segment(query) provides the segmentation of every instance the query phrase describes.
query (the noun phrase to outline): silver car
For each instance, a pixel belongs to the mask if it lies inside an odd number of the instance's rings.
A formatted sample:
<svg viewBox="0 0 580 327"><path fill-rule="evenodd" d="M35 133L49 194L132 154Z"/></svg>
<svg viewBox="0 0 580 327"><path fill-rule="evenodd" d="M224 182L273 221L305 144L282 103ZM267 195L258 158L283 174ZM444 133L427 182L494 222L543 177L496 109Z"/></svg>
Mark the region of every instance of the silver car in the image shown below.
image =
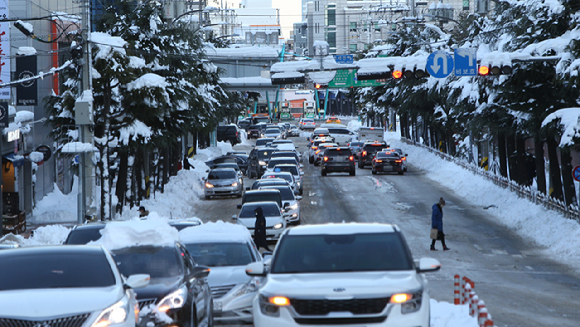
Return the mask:
<svg viewBox="0 0 580 327"><path fill-rule="evenodd" d="M299 201L303 198L300 196L296 196L290 186L264 186L259 188L264 190L271 189L275 189L279 190L282 198L283 208L283 215L286 220L287 224L300 225L300 205Z"/></svg>
<svg viewBox="0 0 580 327"><path fill-rule="evenodd" d="M300 185L298 185L296 180L295 180L293 175L291 173L287 172L279 171L281 172L272 172L264 173L264 174L261 179L277 178L281 178L287 181L290 185L294 191L297 195L300 191Z"/></svg>
<svg viewBox="0 0 580 327"><path fill-rule="evenodd" d="M219 168L210 170L207 177L204 180L204 190L205 198L208 199L212 196L227 195L235 195L241 198L243 190L243 181L241 182L237 172L232 168Z"/></svg>
<svg viewBox="0 0 580 327"><path fill-rule="evenodd" d="M239 225L245 226L253 235L256 219L254 210L261 206L266 220L266 238L269 240L278 240L280 236L286 228L286 221L283 217L281 209L276 202L251 202L243 204L238 215L233 215L232 219L236 221Z"/></svg>
<svg viewBox="0 0 580 327"><path fill-rule="evenodd" d="M262 278L248 277L245 272L245 265L255 262L262 262L262 257L255 247L250 233L244 226L218 221L208 223L198 227L185 229L180 232L180 238L190 254L198 264L210 267L212 271L208 277L208 283L211 289L213 297L213 319L215 324L249 324L253 323L252 306L252 301L261 284Z"/></svg>

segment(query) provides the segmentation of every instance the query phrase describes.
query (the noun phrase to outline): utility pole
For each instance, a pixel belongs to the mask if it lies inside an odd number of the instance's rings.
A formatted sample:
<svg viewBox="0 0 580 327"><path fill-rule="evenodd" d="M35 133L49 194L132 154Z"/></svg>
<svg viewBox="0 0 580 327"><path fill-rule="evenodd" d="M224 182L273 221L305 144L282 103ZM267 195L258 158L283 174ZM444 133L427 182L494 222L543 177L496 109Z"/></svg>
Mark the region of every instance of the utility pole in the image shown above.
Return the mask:
<svg viewBox="0 0 580 327"><path fill-rule="evenodd" d="M85 0L83 4L82 23L82 27L81 31L83 56L82 55L81 69L82 75L80 91L75 104L75 119L79 132L79 142L92 145L94 141L94 135L91 127L93 123L93 99L92 94L91 71L92 64L89 40L90 26L90 2ZM93 184L94 171L93 162L94 152L85 152L79 152L79 179L80 181L78 199L78 223L83 224L87 218L93 218L96 213L96 209L92 204L97 202L93 199ZM87 208L87 200L91 200L90 208Z"/></svg>

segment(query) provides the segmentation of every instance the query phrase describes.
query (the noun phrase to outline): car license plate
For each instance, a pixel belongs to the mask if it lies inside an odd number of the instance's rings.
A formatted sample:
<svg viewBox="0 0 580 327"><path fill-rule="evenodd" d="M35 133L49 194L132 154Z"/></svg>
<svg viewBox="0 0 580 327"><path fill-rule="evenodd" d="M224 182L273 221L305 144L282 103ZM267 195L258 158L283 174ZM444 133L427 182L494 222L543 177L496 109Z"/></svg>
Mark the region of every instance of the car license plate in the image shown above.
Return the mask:
<svg viewBox="0 0 580 327"><path fill-rule="evenodd" d="M391 166L385 166L384 165L383 170L388 171L392 171L393 169L393 167Z"/></svg>
<svg viewBox="0 0 580 327"><path fill-rule="evenodd" d="M213 300L213 307L214 311L221 311L222 309L222 303L221 301Z"/></svg>

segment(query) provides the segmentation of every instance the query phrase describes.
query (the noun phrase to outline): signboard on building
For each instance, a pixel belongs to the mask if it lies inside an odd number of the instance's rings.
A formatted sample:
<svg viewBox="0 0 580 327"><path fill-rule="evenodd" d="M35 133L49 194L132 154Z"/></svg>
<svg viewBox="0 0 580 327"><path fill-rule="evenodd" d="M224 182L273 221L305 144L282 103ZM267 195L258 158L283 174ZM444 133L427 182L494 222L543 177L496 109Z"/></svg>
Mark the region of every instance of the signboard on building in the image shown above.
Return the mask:
<svg viewBox="0 0 580 327"><path fill-rule="evenodd" d="M338 70L333 80L328 84L328 88L338 88L361 87L372 87L381 86L386 84L386 80L358 80L356 75L357 71L356 69L348 69L346 70Z"/></svg>
<svg viewBox="0 0 580 327"><path fill-rule="evenodd" d="M3 128L8 127L9 123L8 119L9 115L9 107L8 102L0 102L0 128Z"/></svg>
<svg viewBox="0 0 580 327"><path fill-rule="evenodd" d="M37 81L34 79L16 85L17 92L16 97L16 105L29 106L35 106L38 104L37 93ZM37 58L36 54L31 56L24 56L16 57L16 70L15 77L17 81L35 76L37 72Z"/></svg>
<svg viewBox="0 0 580 327"><path fill-rule="evenodd" d="M0 84L6 83L10 83L11 79L10 49L10 23L6 21L7 22L0 22ZM6 20L9 16L8 0L0 0L0 19ZM10 100L10 86L0 88L0 100Z"/></svg>

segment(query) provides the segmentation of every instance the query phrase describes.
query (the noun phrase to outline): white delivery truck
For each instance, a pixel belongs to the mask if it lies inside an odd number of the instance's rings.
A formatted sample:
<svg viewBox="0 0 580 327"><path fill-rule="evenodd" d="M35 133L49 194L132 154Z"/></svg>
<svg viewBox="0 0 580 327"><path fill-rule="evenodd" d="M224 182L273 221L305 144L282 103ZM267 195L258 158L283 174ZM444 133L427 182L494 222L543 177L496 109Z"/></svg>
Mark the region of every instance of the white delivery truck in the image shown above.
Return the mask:
<svg viewBox="0 0 580 327"><path fill-rule="evenodd" d="M364 141L368 140L373 141L383 141L384 139L384 132L382 128L380 127L360 127L359 131L358 132L358 141Z"/></svg>

